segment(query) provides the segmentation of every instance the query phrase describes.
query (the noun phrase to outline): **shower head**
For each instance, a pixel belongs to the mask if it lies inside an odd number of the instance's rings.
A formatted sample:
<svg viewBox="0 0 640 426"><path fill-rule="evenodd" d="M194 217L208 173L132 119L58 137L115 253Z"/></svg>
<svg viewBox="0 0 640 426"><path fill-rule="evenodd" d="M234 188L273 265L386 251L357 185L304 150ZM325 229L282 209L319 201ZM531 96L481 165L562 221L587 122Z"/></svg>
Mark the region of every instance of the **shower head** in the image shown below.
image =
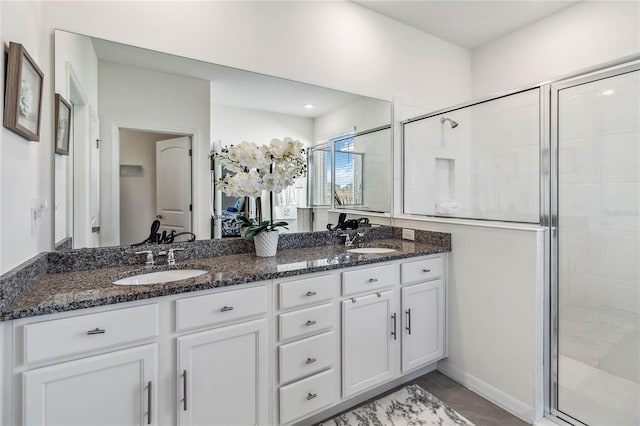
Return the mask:
<svg viewBox="0 0 640 426"><path fill-rule="evenodd" d="M441 117L440 121L442 125L443 124L447 121L449 121L452 129L457 127L459 124L459 123L449 118L443 117Z"/></svg>

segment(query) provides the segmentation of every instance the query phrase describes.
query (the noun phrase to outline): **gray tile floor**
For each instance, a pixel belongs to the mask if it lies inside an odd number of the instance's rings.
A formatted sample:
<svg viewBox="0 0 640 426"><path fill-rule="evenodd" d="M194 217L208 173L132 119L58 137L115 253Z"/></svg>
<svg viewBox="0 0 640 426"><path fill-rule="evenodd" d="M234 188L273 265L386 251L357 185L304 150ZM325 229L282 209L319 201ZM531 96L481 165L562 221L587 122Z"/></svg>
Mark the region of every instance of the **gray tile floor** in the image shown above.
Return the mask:
<svg viewBox="0 0 640 426"><path fill-rule="evenodd" d="M522 426L528 424L499 407L461 385L447 376L436 370L413 380L396 388L375 397L365 403L379 398L385 395L392 393L409 384L417 384L447 404L477 426Z"/></svg>
<svg viewBox="0 0 640 426"><path fill-rule="evenodd" d="M470 390L438 371L434 371L418 378L410 383L416 383L447 404L477 426L520 426L528 424Z"/></svg>

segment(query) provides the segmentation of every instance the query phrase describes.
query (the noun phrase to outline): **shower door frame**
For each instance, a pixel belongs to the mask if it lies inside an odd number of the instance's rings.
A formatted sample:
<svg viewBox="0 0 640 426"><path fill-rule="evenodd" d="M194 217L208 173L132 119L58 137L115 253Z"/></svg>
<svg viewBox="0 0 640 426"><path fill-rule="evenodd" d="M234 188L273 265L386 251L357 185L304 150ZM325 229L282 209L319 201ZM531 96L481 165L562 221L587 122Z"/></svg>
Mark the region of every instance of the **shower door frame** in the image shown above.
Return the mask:
<svg viewBox="0 0 640 426"><path fill-rule="evenodd" d="M559 126L559 92L564 89L593 82L604 79L618 76L640 70L640 56L634 56L617 62L611 63L592 71L586 71L579 75L554 82L545 86L549 88L543 92L549 94L549 115L542 115L543 119L549 119L549 132L544 135L550 143L550 173L545 174L549 182L542 187L549 192L549 197L543 197L543 203L548 203L549 209L544 209L550 216L543 215L544 226L548 226L550 235L548 248L549 254L548 259L550 286L546 288L550 290L549 298L545 298L549 303L550 315L546 316L549 322L545 325L549 338L544 341L549 345L545 350L545 363L549 369L545 375L546 401L546 416L561 424L580 425L586 425L569 414L561 411L558 406L558 366L559 310L559 248L558 241L559 167L558 156L559 140L558 136Z"/></svg>

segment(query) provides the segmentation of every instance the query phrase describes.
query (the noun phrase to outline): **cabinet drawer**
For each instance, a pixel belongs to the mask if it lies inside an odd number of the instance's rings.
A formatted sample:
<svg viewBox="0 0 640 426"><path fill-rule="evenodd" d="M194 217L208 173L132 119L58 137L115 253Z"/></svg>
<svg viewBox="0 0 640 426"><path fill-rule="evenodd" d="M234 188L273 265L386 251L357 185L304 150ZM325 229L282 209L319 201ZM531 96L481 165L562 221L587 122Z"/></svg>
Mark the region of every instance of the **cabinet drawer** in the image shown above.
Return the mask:
<svg viewBox="0 0 640 426"><path fill-rule="evenodd" d="M346 272L342 272L343 295L345 296L382 288L389 287L398 282L398 274L397 265L386 265Z"/></svg>
<svg viewBox="0 0 640 426"><path fill-rule="evenodd" d="M314 307L300 310L294 312L279 314L279 332L280 340L284 340L295 337L307 334L334 326L336 317L334 303Z"/></svg>
<svg viewBox="0 0 640 426"><path fill-rule="evenodd" d="M403 284L408 283L425 281L439 278L442 276L443 262L443 258L441 257L437 257L410 262L406 262L401 265L401 279Z"/></svg>
<svg viewBox="0 0 640 426"><path fill-rule="evenodd" d="M128 343L158 336L159 332L159 317L158 304L148 305L79 316L32 324L24 326L24 340L25 362L28 363L50 359Z"/></svg>
<svg viewBox="0 0 640 426"><path fill-rule="evenodd" d="M221 323L263 314L267 312L267 289L263 286L245 289L183 299L176 301L176 331L181 331L193 328Z"/></svg>
<svg viewBox="0 0 640 426"><path fill-rule="evenodd" d="M280 423L285 424L305 416L323 407L330 405L337 400L337 389L338 385L337 380L337 375L334 369L324 372L310 377L280 388Z"/></svg>
<svg viewBox="0 0 640 426"><path fill-rule="evenodd" d="M279 371L281 383L287 382L321 371L334 365L336 352L336 341L335 333L332 331L323 334L280 346L279 351Z"/></svg>
<svg viewBox="0 0 640 426"><path fill-rule="evenodd" d="M279 309L285 309L312 304L331 299L335 296L336 288L337 275L324 275L306 279L293 281L285 282L279 284Z"/></svg>

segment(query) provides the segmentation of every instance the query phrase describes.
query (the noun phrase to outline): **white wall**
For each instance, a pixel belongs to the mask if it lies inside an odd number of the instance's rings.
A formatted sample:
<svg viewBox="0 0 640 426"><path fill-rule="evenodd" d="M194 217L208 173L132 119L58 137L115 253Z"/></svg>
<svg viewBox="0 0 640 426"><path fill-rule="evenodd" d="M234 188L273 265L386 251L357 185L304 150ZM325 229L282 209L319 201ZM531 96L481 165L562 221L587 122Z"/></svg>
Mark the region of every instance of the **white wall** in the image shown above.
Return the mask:
<svg viewBox="0 0 640 426"><path fill-rule="evenodd" d="M640 53L640 3L636 1L584 1L476 49L472 53L472 93L474 98L487 96L493 93L507 91L555 78L609 61Z"/></svg>
<svg viewBox="0 0 640 426"><path fill-rule="evenodd" d="M101 150L101 198L100 202L101 224L101 246L118 244L119 234L119 209L115 209L111 199L119 199L119 187L114 186L113 172L119 173L118 151L114 143L119 128L146 130L171 134L192 135L193 163L192 169L193 195L193 231L199 239L209 238L209 215L211 202L209 169L210 125L210 82L208 81L155 71L104 61L99 61L99 84L100 132L103 142Z"/></svg>
<svg viewBox="0 0 640 426"><path fill-rule="evenodd" d="M470 56L467 50L348 2L261 2L257 1L183 2L177 1L159 2L44 2L45 28L58 28L193 58L373 97L390 100L395 93L415 94L429 100L429 104L435 107L461 102L468 97L470 86Z"/></svg>
<svg viewBox="0 0 640 426"><path fill-rule="evenodd" d="M52 49L50 34L40 27L41 4L37 2L0 2L1 36L3 45L7 47L10 41L22 43L45 74L42 103L40 142L30 142L5 128L0 129L0 268L0 273L6 272L41 251L48 250L52 243L52 208L53 192L51 126L53 111L53 106L50 77L52 72L49 60ZM48 207L40 212L42 216L35 221L36 227L32 234L30 213L32 205L44 207L45 201ZM2 55L1 80L4 81L6 55ZM4 100L4 84L1 84L2 96Z"/></svg>

